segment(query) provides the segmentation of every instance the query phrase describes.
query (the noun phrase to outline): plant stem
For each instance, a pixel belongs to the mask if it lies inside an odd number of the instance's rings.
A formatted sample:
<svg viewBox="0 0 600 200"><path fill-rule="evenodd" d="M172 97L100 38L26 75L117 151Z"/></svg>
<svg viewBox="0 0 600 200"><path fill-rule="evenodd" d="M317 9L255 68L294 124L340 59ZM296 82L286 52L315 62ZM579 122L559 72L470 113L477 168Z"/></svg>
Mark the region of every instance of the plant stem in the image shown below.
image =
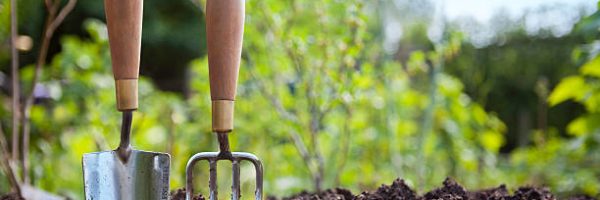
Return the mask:
<svg viewBox="0 0 600 200"><path fill-rule="evenodd" d="M69 0L67 4L59 11L61 0L45 0L46 7L49 14L46 19L42 42L40 48L30 89L22 109L23 141L22 149L23 153L23 158L21 163L24 183L29 183L29 178L28 174L29 168L29 161L28 163L29 155L30 131L30 120L31 108L34 102L34 94L35 88L39 81L42 72L42 68L45 64L49 46L51 39L55 31L63 21L68 14L72 11L76 4L77 0Z"/></svg>
<svg viewBox="0 0 600 200"><path fill-rule="evenodd" d="M10 0L10 17L11 23L10 27L11 31L10 37L11 45L10 44L11 52L11 65L12 87L12 160L18 160L19 156L19 137L20 101L20 94L19 71L19 57L18 52L16 48L16 43L18 31L17 30L17 5L16 0Z"/></svg>
<svg viewBox="0 0 600 200"><path fill-rule="evenodd" d="M0 159L1 163L0 164L5 172L6 175L12 187L11 189L15 192L21 197L22 197L20 184L14 172L14 170L11 164L10 163L10 154L8 150L6 138L3 131L1 125L0 128Z"/></svg>
<svg viewBox="0 0 600 200"><path fill-rule="evenodd" d="M338 161L339 164L335 172L335 187L339 187L340 185L340 177L346 165L348 158L349 150L350 146L351 136L350 131L351 133L350 123L353 116L351 106L350 106L343 102L342 107L347 114L347 118L344 123L343 130L343 134L344 134L341 151L340 161Z"/></svg>
<svg viewBox="0 0 600 200"><path fill-rule="evenodd" d="M256 83L259 91L263 94L264 97L268 99L278 115L291 123L296 124L300 124L300 119L295 115L289 111L285 108L280 100L276 96L276 94L271 94L265 86L263 82L257 77L253 70L253 63L250 56L247 56L248 62L250 66L250 70L249 71L252 78ZM301 157L311 176L314 179L316 173L312 166L313 158L310 154L308 149L299 132L291 128L287 133L293 141L295 149L297 150Z"/></svg>

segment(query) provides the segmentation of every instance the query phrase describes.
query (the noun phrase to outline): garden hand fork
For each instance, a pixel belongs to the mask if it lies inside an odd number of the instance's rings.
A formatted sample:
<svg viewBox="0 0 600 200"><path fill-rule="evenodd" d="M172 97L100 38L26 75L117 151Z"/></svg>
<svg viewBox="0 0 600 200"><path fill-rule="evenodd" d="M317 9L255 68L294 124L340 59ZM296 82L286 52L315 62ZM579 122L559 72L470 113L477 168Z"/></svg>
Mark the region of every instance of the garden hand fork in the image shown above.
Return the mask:
<svg viewBox="0 0 600 200"><path fill-rule="evenodd" d="M193 193L193 168L196 162L202 160L206 160L209 162L210 174L209 180L210 200L215 200L218 198L217 191L217 162L220 160L228 160L232 162L232 190L231 199L236 200L240 198L240 161L250 161L254 165L256 173L256 183L255 200L262 200L263 167L259 159L253 154L241 152L231 152L229 148L228 134L233 130L234 100L235 95L242 48L245 8L245 0L207 0L206 7L206 26L208 53L210 86L212 105L212 130L216 133L219 144L219 152L204 152L196 154L189 159L186 168L186 199L191 200Z"/></svg>

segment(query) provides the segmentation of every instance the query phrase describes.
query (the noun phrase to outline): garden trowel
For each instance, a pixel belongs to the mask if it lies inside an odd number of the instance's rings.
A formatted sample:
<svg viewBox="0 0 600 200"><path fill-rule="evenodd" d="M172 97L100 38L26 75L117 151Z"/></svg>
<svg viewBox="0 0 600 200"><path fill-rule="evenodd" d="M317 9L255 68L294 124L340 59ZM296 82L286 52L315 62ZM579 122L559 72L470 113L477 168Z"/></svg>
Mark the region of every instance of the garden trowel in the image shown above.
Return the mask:
<svg viewBox="0 0 600 200"><path fill-rule="evenodd" d="M232 161L232 187L231 200L240 200L240 162L247 161L253 164L256 172L255 199L258 200L262 199L263 176L263 166L259 159L253 154L242 152L230 152L228 135L233 129L234 103L239 68L241 57L245 12L244 0L206 0L206 26L209 68L210 89L212 104L212 130L217 136L219 144L219 152L202 152L194 155L190 158L186 167L186 199L191 200L193 195L193 167L199 160L206 160L209 164L209 180L210 200L218 199L217 190L217 162L221 160Z"/></svg>
<svg viewBox="0 0 600 200"><path fill-rule="evenodd" d="M122 117L120 144L118 148L112 151L108 151L88 153L83 156L84 191L86 200L167 200L169 191L170 154L135 150L130 145L130 136L133 111L138 109L138 76L140 59L142 12L143 0L105 0L105 9L112 63L112 70L114 74L116 90L117 109L122 112Z"/></svg>

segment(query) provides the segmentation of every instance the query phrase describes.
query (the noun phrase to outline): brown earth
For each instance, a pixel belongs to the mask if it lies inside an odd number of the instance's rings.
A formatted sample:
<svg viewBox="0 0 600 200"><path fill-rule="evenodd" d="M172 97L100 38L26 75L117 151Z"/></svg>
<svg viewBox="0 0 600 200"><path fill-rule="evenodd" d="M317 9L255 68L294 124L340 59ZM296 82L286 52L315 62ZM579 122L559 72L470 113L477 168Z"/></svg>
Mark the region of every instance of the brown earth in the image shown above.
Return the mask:
<svg viewBox="0 0 600 200"><path fill-rule="evenodd" d="M19 197L20 196L16 194L18 193L9 193L9 194L1 196L0 195L0 200L24 200L23 198Z"/></svg>
<svg viewBox="0 0 600 200"><path fill-rule="evenodd" d="M397 179L390 185L383 185L376 190L371 192L363 192L355 196L349 191L345 189L336 189L315 193L304 192L287 198L280 198L283 200L558 200L547 188L541 187L520 187L511 195L505 185L501 185L497 187L483 190L473 191L469 191L452 179L447 178L443 183L443 186L428 192L420 196L413 190L401 179ZM596 198L583 195L568 198L568 200L596 200ZM268 200L277 200L279 198L269 197Z"/></svg>
<svg viewBox="0 0 600 200"><path fill-rule="evenodd" d="M511 194L504 184L494 188L475 191L469 191L452 179L448 178L443 182L443 186L432 190L420 196L401 179L397 179L390 185L382 185L377 190L368 192L363 192L357 195L346 189L340 188L330 189L319 192L304 192L285 198L268 197L267 200L363 200L558 200L547 188L541 187L520 187ZM185 200L185 189L178 189L170 192L171 200ZM566 199L569 200L597 200L597 198L584 195L577 195ZM7 194L9 195L0 196L0 200L24 200L15 194ZM193 200L205 200L204 196L199 194L193 197Z"/></svg>
<svg viewBox="0 0 600 200"><path fill-rule="evenodd" d="M170 194L171 198L169 199L174 200L185 200L186 198L185 190L186 192L186 190L182 188L183 189L178 189L173 191L172 190ZM193 195L192 200L205 200L205 198L200 194L196 195L198 196L194 196Z"/></svg>

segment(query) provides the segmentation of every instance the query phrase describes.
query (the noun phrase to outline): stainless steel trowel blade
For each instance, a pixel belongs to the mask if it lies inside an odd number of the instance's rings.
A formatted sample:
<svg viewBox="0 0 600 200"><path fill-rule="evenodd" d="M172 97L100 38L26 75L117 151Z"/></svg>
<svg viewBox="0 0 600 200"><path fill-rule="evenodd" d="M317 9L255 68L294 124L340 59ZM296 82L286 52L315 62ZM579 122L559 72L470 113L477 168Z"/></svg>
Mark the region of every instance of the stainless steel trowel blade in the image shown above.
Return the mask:
<svg viewBox="0 0 600 200"><path fill-rule="evenodd" d="M170 154L132 150L131 154L127 162L123 162L119 157L116 151L107 151L84 154L82 163L84 175L84 192L87 200L167 200L169 196L169 184Z"/></svg>

